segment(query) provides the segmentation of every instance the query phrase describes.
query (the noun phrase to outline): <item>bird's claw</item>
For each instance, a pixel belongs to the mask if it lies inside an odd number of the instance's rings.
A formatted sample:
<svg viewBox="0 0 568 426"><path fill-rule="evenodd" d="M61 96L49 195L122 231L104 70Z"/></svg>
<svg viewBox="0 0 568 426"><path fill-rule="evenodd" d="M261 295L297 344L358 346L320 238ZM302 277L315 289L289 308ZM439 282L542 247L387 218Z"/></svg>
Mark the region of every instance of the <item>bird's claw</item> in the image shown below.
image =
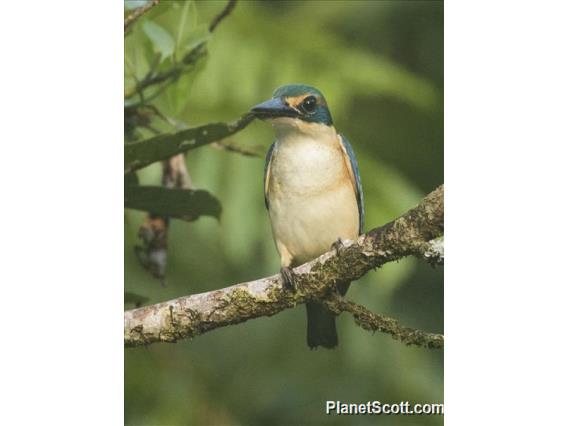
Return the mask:
<svg viewBox="0 0 568 426"><path fill-rule="evenodd" d="M337 240L332 243L331 248L335 250L337 256L340 256L341 254L341 253L345 247L345 243L344 245L342 238L341 240L340 236Z"/></svg>
<svg viewBox="0 0 568 426"><path fill-rule="evenodd" d="M288 267L282 267L280 272L283 280L283 287L293 292L295 292L295 279L294 274L292 268Z"/></svg>

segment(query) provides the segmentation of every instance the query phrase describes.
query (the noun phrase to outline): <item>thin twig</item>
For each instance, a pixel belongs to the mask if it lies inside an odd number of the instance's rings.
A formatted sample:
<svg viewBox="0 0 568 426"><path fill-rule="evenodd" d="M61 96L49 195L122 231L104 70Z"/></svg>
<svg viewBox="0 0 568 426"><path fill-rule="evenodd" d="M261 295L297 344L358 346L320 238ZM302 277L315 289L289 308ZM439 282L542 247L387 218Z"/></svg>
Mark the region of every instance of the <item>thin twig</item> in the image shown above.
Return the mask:
<svg viewBox="0 0 568 426"><path fill-rule="evenodd" d="M137 94L141 94L146 89L151 86L165 82L166 84L172 84L185 72L187 72L192 69L196 62L206 54L206 43L202 42L196 46L185 55L183 59L171 68L155 75L151 69L141 81L132 88L125 91L125 99L130 98ZM146 99L146 102L148 102L156 97L156 93L162 93L163 88L159 88L158 91Z"/></svg>
<svg viewBox="0 0 568 426"><path fill-rule="evenodd" d="M152 66L146 76L132 88L126 90L124 96L126 100L138 94L142 96L144 90L151 86L163 83L166 83L144 101L148 102L163 92L166 87L175 82L183 73L192 69L196 62L206 54L206 43L202 42L189 51L182 60L163 72L156 74ZM220 22L228 16L232 12L236 5L236 0L230 0L225 7L212 21L209 27L209 31L213 32ZM151 6L148 4L143 7L138 9L129 16L125 21L125 29L136 19L144 13L143 9L148 10ZM153 0L157 3L159 0ZM138 14L137 16L132 16Z"/></svg>
<svg viewBox="0 0 568 426"><path fill-rule="evenodd" d="M216 16L214 18L210 24L209 29L210 32L213 32L220 22L230 14L236 6L237 0L229 0L227 4L223 10Z"/></svg>
<svg viewBox="0 0 568 426"><path fill-rule="evenodd" d="M227 151L240 154L244 156L261 158L264 156L265 148L261 146L249 147L242 146L228 140L219 140L221 141L214 142L210 145L213 147Z"/></svg>
<svg viewBox="0 0 568 426"><path fill-rule="evenodd" d="M338 315L342 312L347 312L352 314L357 325L368 331L375 332L377 331L388 334L395 339L407 345L412 345L435 349L442 349L444 344L444 335L426 332L401 325L398 320L384 315L375 313L360 305L340 297L336 296L324 301L324 304L333 312Z"/></svg>
<svg viewBox="0 0 568 426"><path fill-rule="evenodd" d="M139 18L145 13L159 3L159 0L152 0L142 7L136 9L125 19L124 24L124 30L125 34L130 26Z"/></svg>

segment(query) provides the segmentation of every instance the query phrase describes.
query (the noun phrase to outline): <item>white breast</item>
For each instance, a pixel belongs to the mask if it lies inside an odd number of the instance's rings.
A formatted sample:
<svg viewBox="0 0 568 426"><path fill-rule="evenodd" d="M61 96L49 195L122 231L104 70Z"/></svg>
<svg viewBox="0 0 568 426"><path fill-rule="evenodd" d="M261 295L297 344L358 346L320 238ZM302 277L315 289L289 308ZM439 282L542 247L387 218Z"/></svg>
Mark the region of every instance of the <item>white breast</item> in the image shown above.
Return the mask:
<svg viewBox="0 0 568 426"><path fill-rule="evenodd" d="M316 257L330 249L332 243L338 239L355 239L358 235L358 208L355 193L337 136L334 131L327 139L321 138L316 139L304 134L292 134L278 140L272 157L268 187L269 212L275 241L281 256L283 266L290 264L299 264Z"/></svg>

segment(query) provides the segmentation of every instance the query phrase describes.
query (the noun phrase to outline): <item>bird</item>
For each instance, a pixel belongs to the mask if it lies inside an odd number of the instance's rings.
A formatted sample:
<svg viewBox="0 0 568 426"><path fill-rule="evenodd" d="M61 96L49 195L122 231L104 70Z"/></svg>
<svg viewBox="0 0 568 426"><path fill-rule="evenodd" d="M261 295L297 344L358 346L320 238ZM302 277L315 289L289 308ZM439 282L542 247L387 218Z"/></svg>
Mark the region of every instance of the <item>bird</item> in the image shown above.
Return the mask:
<svg viewBox="0 0 568 426"><path fill-rule="evenodd" d="M272 98L251 108L250 113L256 118L271 123L276 138L267 151L264 170L264 198L271 225L273 238L280 257L280 271L285 287L294 288L293 268L317 257L347 240L355 240L364 231L364 198L360 174L354 151L347 138L336 131L327 102L323 94L317 88L303 84L290 84L277 88L274 92ZM323 305L314 301L306 302L307 314L307 343L311 350L320 347L332 349L339 345L334 314ZM341 282L336 285L338 292L344 296L351 282Z"/></svg>

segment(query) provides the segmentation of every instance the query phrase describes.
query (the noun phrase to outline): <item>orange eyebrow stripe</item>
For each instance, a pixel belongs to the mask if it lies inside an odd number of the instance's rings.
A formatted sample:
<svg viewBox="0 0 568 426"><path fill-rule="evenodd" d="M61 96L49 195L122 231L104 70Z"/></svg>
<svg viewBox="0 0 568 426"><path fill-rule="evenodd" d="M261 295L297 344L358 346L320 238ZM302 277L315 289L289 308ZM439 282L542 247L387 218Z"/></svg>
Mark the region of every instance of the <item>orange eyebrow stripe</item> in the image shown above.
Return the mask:
<svg viewBox="0 0 568 426"><path fill-rule="evenodd" d="M308 96L310 95L306 94L304 95L303 95L292 97L287 97L285 98L287 103L291 106L294 107L298 107L304 99Z"/></svg>

